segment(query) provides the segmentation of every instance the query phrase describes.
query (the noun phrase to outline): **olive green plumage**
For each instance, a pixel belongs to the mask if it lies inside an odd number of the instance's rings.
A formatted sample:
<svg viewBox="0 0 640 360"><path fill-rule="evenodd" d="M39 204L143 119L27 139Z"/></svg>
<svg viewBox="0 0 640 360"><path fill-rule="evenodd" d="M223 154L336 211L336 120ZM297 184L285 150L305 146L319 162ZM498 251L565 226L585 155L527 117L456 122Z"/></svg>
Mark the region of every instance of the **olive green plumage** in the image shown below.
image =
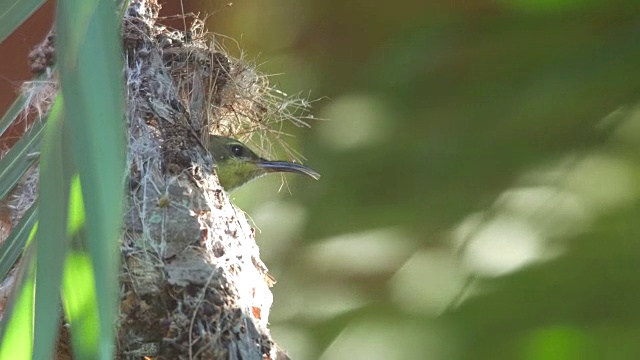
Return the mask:
<svg viewBox="0 0 640 360"><path fill-rule="evenodd" d="M320 178L320 174L308 167L302 165L284 161L272 161L262 158L257 155L241 142L235 139L218 136L210 136L207 146L216 161L218 178L221 184L228 192L254 179L273 172L288 172L306 175L316 180Z"/></svg>

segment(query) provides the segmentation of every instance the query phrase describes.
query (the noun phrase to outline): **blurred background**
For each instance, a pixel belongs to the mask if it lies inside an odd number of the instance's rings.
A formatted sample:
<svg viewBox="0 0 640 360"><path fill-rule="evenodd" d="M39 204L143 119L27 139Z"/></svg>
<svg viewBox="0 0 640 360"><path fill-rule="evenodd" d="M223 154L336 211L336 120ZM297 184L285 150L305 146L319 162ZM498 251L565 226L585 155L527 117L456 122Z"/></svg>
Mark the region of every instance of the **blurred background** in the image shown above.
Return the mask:
<svg viewBox="0 0 640 360"><path fill-rule="evenodd" d="M637 0L429 0L367 1L310 0L228 1L184 1L185 12L211 13L209 29L232 39L219 38L230 52L260 66L279 90L313 100L311 129L288 127L290 142L323 177L317 182L301 177L269 177L254 182L231 194L256 224L263 259L278 282L270 320L273 337L295 359L640 359L640 196L640 22ZM26 50L41 40L50 25L50 3L29 21L42 27L41 33L13 35L0 50L12 49L16 63L26 69L26 55L16 51L20 45ZM7 56L2 55L2 90L10 93L29 76L10 69ZM181 12L179 1L165 3L163 16Z"/></svg>

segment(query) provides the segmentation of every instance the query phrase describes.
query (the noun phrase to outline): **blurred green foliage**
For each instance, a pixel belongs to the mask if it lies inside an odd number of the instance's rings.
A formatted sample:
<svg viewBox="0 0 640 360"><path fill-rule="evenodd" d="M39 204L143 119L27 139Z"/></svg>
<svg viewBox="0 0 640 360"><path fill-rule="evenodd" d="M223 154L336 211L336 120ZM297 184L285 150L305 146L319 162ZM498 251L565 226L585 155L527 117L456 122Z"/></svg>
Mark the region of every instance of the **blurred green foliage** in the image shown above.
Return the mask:
<svg viewBox="0 0 640 360"><path fill-rule="evenodd" d="M278 87L290 93L311 91L316 118L311 130L288 129L297 136L292 141L324 176L319 183L288 177L290 192L276 193L281 179L262 180L234 193L237 203L253 217L266 262L278 280L271 322L276 340L297 359L640 359L639 321L640 216L640 116L635 106L640 97L640 14L635 0L601 1L594 0L396 1L308 1L276 0L267 2L240 1L225 10L223 2L206 2L207 10L220 10L210 21L211 30L237 39L247 58L256 58L264 72L285 73L273 79Z"/></svg>

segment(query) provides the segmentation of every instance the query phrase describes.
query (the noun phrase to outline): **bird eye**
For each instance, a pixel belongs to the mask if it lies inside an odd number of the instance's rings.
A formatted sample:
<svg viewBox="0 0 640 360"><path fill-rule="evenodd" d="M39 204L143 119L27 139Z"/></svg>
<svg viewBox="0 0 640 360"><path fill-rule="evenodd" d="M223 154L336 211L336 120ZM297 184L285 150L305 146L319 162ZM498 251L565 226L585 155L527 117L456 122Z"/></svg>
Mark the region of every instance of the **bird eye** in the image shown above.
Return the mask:
<svg viewBox="0 0 640 360"><path fill-rule="evenodd" d="M240 145L235 144L237 145L231 145L231 151L233 155L239 157L243 156L244 152L244 148Z"/></svg>

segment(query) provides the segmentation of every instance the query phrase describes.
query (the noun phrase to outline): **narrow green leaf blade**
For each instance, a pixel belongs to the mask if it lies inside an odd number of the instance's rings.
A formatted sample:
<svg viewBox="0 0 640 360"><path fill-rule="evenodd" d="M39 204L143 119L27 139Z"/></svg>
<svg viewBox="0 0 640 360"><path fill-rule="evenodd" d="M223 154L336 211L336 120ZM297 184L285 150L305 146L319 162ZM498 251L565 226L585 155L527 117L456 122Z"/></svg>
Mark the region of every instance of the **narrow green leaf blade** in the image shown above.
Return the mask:
<svg viewBox="0 0 640 360"><path fill-rule="evenodd" d="M88 359L97 358L100 340L98 304L97 300L94 271L90 256L84 249L79 248L85 228L85 215L81 184L79 177L75 176L72 181L71 187L68 226L68 233L78 241L72 241L75 247L66 259L63 281L63 306L65 313L65 318L69 321L73 334L71 338L74 357L80 359Z"/></svg>
<svg viewBox="0 0 640 360"><path fill-rule="evenodd" d="M6 1L7 0L0 2L0 42L4 41L12 32L44 3L44 0L24 0Z"/></svg>
<svg viewBox="0 0 640 360"><path fill-rule="evenodd" d="M34 304L35 280L35 263L36 259L34 242L30 242L25 252L21 266L17 273L13 292L10 296L5 309L4 321L0 323L2 339L0 343L0 360L27 360L32 359ZM35 231L32 231L31 240L35 235Z"/></svg>
<svg viewBox="0 0 640 360"><path fill-rule="evenodd" d="M36 122L22 137L0 161L0 199L4 198L13 188L29 168L39 159L38 152L44 132L44 126L42 122Z"/></svg>
<svg viewBox="0 0 640 360"><path fill-rule="evenodd" d="M36 278L40 280L35 283L35 305L34 342L33 353L35 359L46 359L53 358L55 342L57 337L60 323L60 291L64 262L68 247L67 218L71 177L75 170L69 142L69 132L63 120L63 96L58 96L48 118L42 153L40 176L39 204L38 208L39 230L36 236L36 245L37 253L42 255L37 257Z"/></svg>
<svg viewBox="0 0 640 360"><path fill-rule="evenodd" d="M22 253L26 245L28 239L36 222L37 214L37 204L33 204L25 213L16 226L12 230L8 237L0 246L0 281L4 279Z"/></svg>
<svg viewBox="0 0 640 360"><path fill-rule="evenodd" d="M91 259L88 253L80 251L72 251L66 259L65 270L63 281L63 304L66 318L69 322L73 333L71 338L74 357L80 359L90 359L95 358L100 339L98 306L96 294L95 279Z"/></svg>
<svg viewBox="0 0 640 360"><path fill-rule="evenodd" d="M26 103L26 99L24 95L20 94L14 101L7 111L5 113L0 121L0 137L7 130L20 115L23 110Z"/></svg>

